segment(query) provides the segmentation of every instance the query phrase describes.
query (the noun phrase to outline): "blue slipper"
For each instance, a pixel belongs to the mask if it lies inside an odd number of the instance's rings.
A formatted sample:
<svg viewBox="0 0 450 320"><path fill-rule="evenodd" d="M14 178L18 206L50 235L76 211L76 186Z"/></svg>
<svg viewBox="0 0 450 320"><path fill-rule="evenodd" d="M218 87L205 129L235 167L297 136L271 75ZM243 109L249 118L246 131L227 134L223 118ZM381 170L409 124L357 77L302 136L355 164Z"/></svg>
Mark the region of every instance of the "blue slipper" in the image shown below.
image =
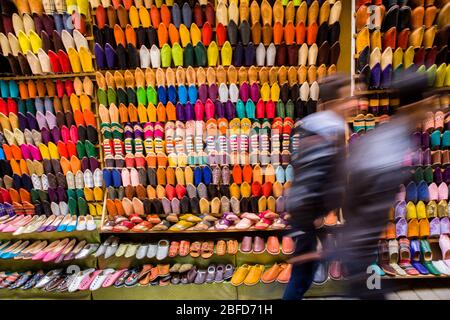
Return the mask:
<svg viewBox="0 0 450 320"><path fill-rule="evenodd" d="M202 171L203 179L204 184L207 185L211 184L212 180L212 172L210 167L209 166L205 166Z"/></svg>
<svg viewBox="0 0 450 320"><path fill-rule="evenodd" d="M293 166L289 164L286 168L285 171L286 182L293 181L294 179L294 170Z"/></svg>
<svg viewBox="0 0 450 320"><path fill-rule="evenodd" d="M113 186L117 188L123 185L122 184L121 174L118 169L113 169L112 172L112 178Z"/></svg>
<svg viewBox="0 0 450 320"><path fill-rule="evenodd" d="M281 183L285 183L285 172L282 166L277 166L276 170L275 174L276 172L276 181L280 182Z"/></svg>
<svg viewBox="0 0 450 320"><path fill-rule="evenodd" d="M16 82L12 80L10 80L9 83L9 94L11 98L19 98L19 90L18 86Z"/></svg>
<svg viewBox="0 0 450 320"><path fill-rule="evenodd" d="M428 186L426 182L425 181L421 181L423 182L420 182L417 188L417 199L426 202L428 202L430 198ZM407 192L408 194L408 190L407 188ZM416 202L415 200L414 202Z"/></svg>
<svg viewBox="0 0 450 320"><path fill-rule="evenodd" d="M188 89L188 93L189 101L195 103L197 101L198 97L198 91L195 85L190 85Z"/></svg>
<svg viewBox="0 0 450 320"><path fill-rule="evenodd" d="M415 202L417 202L417 191L418 193L417 187L415 183L411 181L407 186L406 189L406 202L410 201Z"/></svg>
<svg viewBox="0 0 450 320"><path fill-rule="evenodd" d="M188 94L187 89L185 85L180 85L178 88L178 98L180 103L184 105L185 104L187 103L188 99Z"/></svg>
<svg viewBox="0 0 450 320"><path fill-rule="evenodd" d="M201 167L196 167L194 170L194 185L198 186L202 181L202 171Z"/></svg>
<svg viewBox="0 0 450 320"><path fill-rule="evenodd" d="M168 88L168 100L174 104L174 106L177 102L177 92L176 88L172 85L171 84Z"/></svg>
<svg viewBox="0 0 450 320"><path fill-rule="evenodd" d="M157 89L157 91L158 101L165 105L167 104L167 92L165 87L163 86L159 86Z"/></svg>

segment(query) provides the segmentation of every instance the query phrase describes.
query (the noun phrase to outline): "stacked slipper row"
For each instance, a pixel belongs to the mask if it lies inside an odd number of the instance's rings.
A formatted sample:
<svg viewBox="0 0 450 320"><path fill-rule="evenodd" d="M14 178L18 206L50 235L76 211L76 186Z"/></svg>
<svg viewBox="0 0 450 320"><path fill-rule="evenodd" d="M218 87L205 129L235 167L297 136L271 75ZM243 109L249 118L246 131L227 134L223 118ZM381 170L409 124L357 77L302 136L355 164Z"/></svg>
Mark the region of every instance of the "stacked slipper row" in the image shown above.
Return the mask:
<svg viewBox="0 0 450 320"><path fill-rule="evenodd" d="M121 172L117 169L104 169L104 181L108 187L107 191L106 210L110 219L103 225L102 230L117 232L132 230L134 232L151 230L156 231L163 231L169 229L174 231L193 230L222 230L233 228L244 230L253 227L257 229L276 228L286 228L285 194L290 184L292 167L288 166L285 171L281 166L277 167L277 175L272 166L268 165L265 169L267 175L262 175L262 170L260 166L253 167L247 166L242 170L240 166L235 166L232 171L227 167L216 166L212 169L208 167L197 167L193 170L188 166L184 172L180 167L163 169L125 168ZM122 223L117 226L119 219ZM231 183L230 176L234 178Z"/></svg>
<svg viewBox="0 0 450 320"><path fill-rule="evenodd" d="M56 82L39 80L1 82L0 115L2 130L3 179L4 187L10 195L3 194L3 202L13 203L18 214L25 212L48 215L84 215L88 213L101 216L101 202L103 198L103 179L96 148L98 143L97 122L91 109L93 85L89 78L76 78L72 80L57 80Z"/></svg>
<svg viewBox="0 0 450 320"><path fill-rule="evenodd" d="M34 272L30 271L22 272L0 272L0 289L19 290L40 289L49 292L61 292L94 291L103 288L113 287L118 288L128 288L136 286L160 286L184 284L203 284L229 282L236 287L242 284L250 286L255 285L260 282L269 283L276 281L280 283L288 283L293 265L284 263L274 265L265 271L265 265L249 265L245 264L236 269L230 264L211 264L205 269L189 264L176 264L172 265L166 264L151 265L147 264L140 268L114 270L113 268L101 269L90 268L74 274L62 269L52 270L46 273L42 271Z"/></svg>
<svg viewBox="0 0 450 320"><path fill-rule="evenodd" d="M87 33L86 24L86 18L89 14L89 2L85 0L79 0L67 7L65 1L58 2L57 9L54 0L45 1L45 7L41 1L29 1L34 3L29 5L26 0L17 4L17 9L11 0L11 15L4 15L2 33L0 33L0 44L5 64L2 64L2 73L28 76L52 73L68 73L93 72L92 56L89 50L89 46L85 37Z"/></svg>
<svg viewBox="0 0 450 320"><path fill-rule="evenodd" d="M170 258L181 257L187 257L208 259L215 255L219 256L230 255L235 255L239 252L246 254L262 254L265 252L275 256L280 254L289 255L293 253L295 248L295 243L292 238L286 236L280 241L277 236L270 236L266 239L258 236L252 237L248 236L243 238L240 245L237 240L230 239L226 240L220 240L194 241L184 240L178 241L160 240L156 243L139 243L141 244L121 242L119 238L115 236L110 236L98 249L94 255L105 260L117 258L134 258L138 260L153 259L160 261Z"/></svg>
<svg viewBox="0 0 450 320"><path fill-rule="evenodd" d="M181 9L175 3L171 12L168 6L163 5L160 10L154 6L149 11L143 6L138 8L131 6L128 11L122 6L117 7L117 17L112 6L106 9L102 6L96 7L96 24L94 28L96 64L102 69L122 69L151 66L154 68L176 66L213 66L220 65L250 66L256 63L260 66L267 65L303 65L307 63L311 65L336 65L340 53L339 38L339 19L341 6L339 1L331 7L328 1L323 4L319 14L319 3L315 0L308 11L306 3L301 4L296 13L292 1L286 5L286 26L283 28L284 10L281 0L274 3L274 18L275 24L272 31L272 8L267 1L263 1L261 14L263 18L264 28L259 22L255 22L260 13L258 3L254 0L249 8L247 3L240 4L244 7L239 9L236 3L230 4L230 10L238 16L232 15L228 21L226 4L222 3L216 9L219 21L214 31L214 11L211 4L206 6L205 15L208 21L204 24L200 5L194 13L194 23L190 6L186 2ZM239 10L243 13L243 19L239 25ZM328 33L328 19L333 27ZM319 29L316 21L319 17L321 24ZM252 14L252 28L248 21ZM217 41L212 40L215 31ZM298 21L297 27L294 26L294 20ZM219 47L221 59L219 63ZM219 12L225 10L225 15Z"/></svg>
<svg viewBox="0 0 450 320"><path fill-rule="evenodd" d="M448 45L450 37L446 20L450 9L449 4L442 4L442 8L438 8L436 4L410 3L411 7L402 2L390 1L387 7L382 4L371 6L369 0L367 4L362 4L357 8L356 17L356 72L361 74L363 83L372 89L389 88L392 78L397 70L400 71L406 69L427 73L429 86L439 87L448 86L450 79L450 69L447 65L448 59Z"/></svg>
<svg viewBox="0 0 450 320"><path fill-rule="evenodd" d="M397 240L381 240L379 244L379 255L377 265L380 267L379 274L383 276L400 276L404 277L411 276L427 275L438 276L450 276L450 267L448 263L450 245L450 241L447 235L441 235L438 242L432 242L425 239L411 239L404 238Z"/></svg>

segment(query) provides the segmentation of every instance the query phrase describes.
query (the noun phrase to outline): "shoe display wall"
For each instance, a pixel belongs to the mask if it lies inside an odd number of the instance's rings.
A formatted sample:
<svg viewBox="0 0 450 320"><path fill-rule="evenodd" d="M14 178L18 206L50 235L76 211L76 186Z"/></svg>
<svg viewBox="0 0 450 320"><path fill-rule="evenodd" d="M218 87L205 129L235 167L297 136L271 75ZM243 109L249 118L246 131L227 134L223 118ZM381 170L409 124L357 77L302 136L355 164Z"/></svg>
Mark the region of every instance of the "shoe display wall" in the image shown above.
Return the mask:
<svg viewBox="0 0 450 320"><path fill-rule="evenodd" d="M445 257L447 253L446 243L449 231L448 196L448 190L447 165L449 161L447 142L447 120L444 112L448 112L448 96L437 96L435 100L436 108L440 111L428 112L423 122L417 126L417 130L412 137L415 149L411 156L411 181L405 185L400 186L395 205L390 215L390 221L386 231L385 240L380 241L380 266L385 273L391 276L447 275L448 271L445 267Z"/></svg>
<svg viewBox="0 0 450 320"><path fill-rule="evenodd" d="M379 243L379 256L375 268L380 275L390 277L444 276L448 274L447 267L442 260L446 253L439 248L439 243L445 242L446 232L440 228L441 220L444 225L448 219L447 201L448 195L448 186L444 179L448 155L445 139L446 133L445 116L448 111L449 62L448 47L450 38L448 21L444 22L450 6L444 1L355 1L355 27L355 73L358 77L355 93L361 95L359 106L351 120L353 132L349 138L350 145L363 134L388 121L400 103L399 98L389 90L391 81L396 78L396 73L404 70L426 73L428 77L428 85L439 90L422 125L417 125L417 130L413 135L414 150L405 162L411 174L411 182L401 185L396 198L396 202L389 214L389 223ZM444 237L443 241L438 241L439 237Z"/></svg>
<svg viewBox="0 0 450 320"><path fill-rule="evenodd" d="M226 292L226 298L236 299L241 282L247 287L274 286L280 291L289 279L291 266L285 262L296 246L279 232L288 228L289 213L284 209L287 193L294 178L291 155L300 144L300 137L292 133L303 117L316 111L320 94L319 82L322 78L336 72L340 53L340 29L341 1L200 1L103 1L3 0L0 4L4 18L0 27L1 71L0 88L0 121L3 130L0 163L3 184L0 189L0 238L14 236L18 241L5 245L5 261L12 264L2 276L1 287L71 294L114 286L116 296L121 287L176 284L202 284L205 296L215 286ZM97 246L95 217L102 215L100 232L116 235ZM103 269L77 262L76 251L97 259ZM44 270L18 268L21 260L46 262ZM86 269L73 276L67 273L62 262L70 260ZM130 233L154 236L147 242L130 242L121 235ZM335 226L338 217L329 215L325 224ZM186 233L184 240L171 239L171 233ZM119 260L129 261L128 267L113 265ZM18 259L30 251L36 259ZM230 232L228 237L214 237L219 232ZM196 240L209 232L212 236ZM19 258L9 257L12 250Z"/></svg>

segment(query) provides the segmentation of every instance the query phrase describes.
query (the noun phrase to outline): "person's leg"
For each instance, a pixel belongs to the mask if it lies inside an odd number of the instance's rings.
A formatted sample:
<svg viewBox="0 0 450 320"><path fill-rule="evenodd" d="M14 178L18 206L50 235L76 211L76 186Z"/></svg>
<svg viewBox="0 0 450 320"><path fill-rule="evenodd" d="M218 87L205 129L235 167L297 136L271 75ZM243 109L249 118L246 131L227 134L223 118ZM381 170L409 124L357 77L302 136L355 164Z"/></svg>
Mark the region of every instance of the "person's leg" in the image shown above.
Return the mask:
<svg viewBox="0 0 450 320"><path fill-rule="evenodd" d="M301 300L308 289L311 287L315 271L316 271L318 265L319 264L315 261L305 263L293 266L291 277L289 282L286 288L283 296L283 300ZM297 243L295 253L297 255L315 251L317 244L317 240L315 234L306 234L301 236L297 237Z"/></svg>
<svg viewBox="0 0 450 320"><path fill-rule="evenodd" d="M283 300L303 300L304 295L307 291L311 287L315 271L316 271L318 264L316 261L298 265L294 265L293 268L290 280L286 288L283 296Z"/></svg>

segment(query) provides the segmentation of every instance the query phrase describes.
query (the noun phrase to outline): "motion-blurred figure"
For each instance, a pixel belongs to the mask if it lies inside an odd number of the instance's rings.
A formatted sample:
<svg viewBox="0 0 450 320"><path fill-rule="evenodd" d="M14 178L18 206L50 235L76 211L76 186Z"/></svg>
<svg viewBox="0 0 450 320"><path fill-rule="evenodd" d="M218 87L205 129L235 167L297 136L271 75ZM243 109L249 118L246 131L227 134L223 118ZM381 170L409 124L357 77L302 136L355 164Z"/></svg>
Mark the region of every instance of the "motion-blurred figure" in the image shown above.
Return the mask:
<svg viewBox="0 0 450 320"><path fill-rule="evenodd" d="M342 207L345 190L346 179L345 166L346 149L345 142L345 116L347 111L356 106L357 100L350 97L350 77L340 74L336 74L325 79L320 85L320 92L321 106L325 111L314 113L302 119L302 123L298 130L300 145L298 152L293 155L293 165L295 173L293 184L289 192L287 205L291 216L290 222L294 232L290 235L295 238L297 242L295 255L314 254L317 246L317 225L331 210ZM302 299L305 293L310 287L318 265L317 256L304 263L294 265L291 277L283 298L287 300L297 300Z"/></svg>
<svg viewBox="0 0 450 320"><path fill-rule="evenodd" d="M380 236L386 226L389 209L393 206L398 188L410 175L405 164L405 158L413 149L411 134L416 124L424 115L428 107L432 105L433 97L423 100L423 94L428 82L425 76L407 73L403 74L394 81L393 88L397 89L402 105L388 123L384 124L365 134L350 146L347 164L348 183L344 208L345 222L338 246L338 252L344 264L349 282L347 294L352 297L364 299L384 299L385 293L395 288L382 284L380 288L371 287L367 280L372 273L366 268L376 261Z"/></svg>
<svg viewBox="0 0 450 320"><path fill-rule="evenodd" d="M342 75L335 75L326 79L321 85L321 99L324 111L305 117L299 129L300 139L300 148L293 161L295 177L288 199L288 208L292 216L293 235L297 240L296 257L290 260L294 263L291 279L284 294L284 299L302 299L305 293L311 285L319 260L331 260L336 256L342 261L348 280L347 295L356 298L383 298L384 290L370 290L367 285L367 268L376 261L378 240L386 224L389 208L393 205L396 191L406 177L403 167L405 156L410 150L410 134L416 122L424 112L424 108L429 101L420 101L426 84L426 76L405 74L393 81L393 87L397 89L402 103L407 105L399 110L390 122L366 134L353 143L348 158L346 154L345 137L345 112L356 106L357 100L350 96L350 81ZM340 207L344 209L345 222L337 247L325 248L320 252L316 251L318 232L315 223L326 215L329 211Z"/></svg>

